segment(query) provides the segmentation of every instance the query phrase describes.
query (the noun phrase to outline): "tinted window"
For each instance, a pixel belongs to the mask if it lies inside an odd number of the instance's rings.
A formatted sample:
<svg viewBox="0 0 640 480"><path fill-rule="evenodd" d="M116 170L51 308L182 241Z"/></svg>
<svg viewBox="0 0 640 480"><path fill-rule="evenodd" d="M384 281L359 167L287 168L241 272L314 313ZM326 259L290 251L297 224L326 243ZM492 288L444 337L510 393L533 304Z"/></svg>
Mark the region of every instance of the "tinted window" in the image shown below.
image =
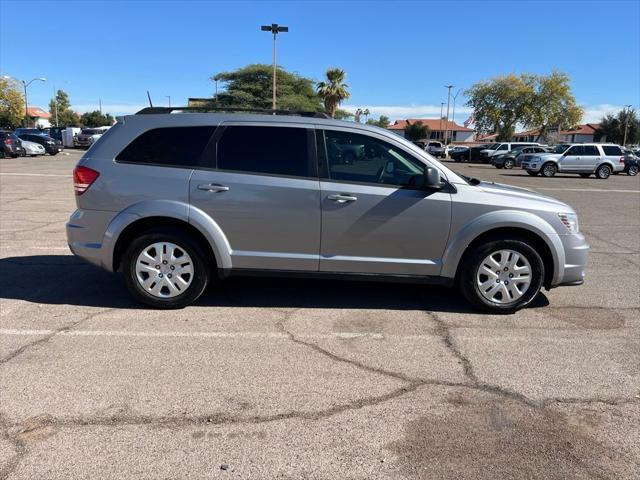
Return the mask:
<svg viewBox="0 0 640 480"><path fill-rule="evenodd" d="M605 155L610 156L618 156L622 155L621 149L617 146L602 146Z"/></svg>
<svg viewBox="0 0 640 480"><path fill-rule="evenodd" d="M583 155L583 147L581 146L574 146L567 150L565 154L567 156Z"/></svg>
<svg viewBox="0 0 640 480"><path fill-rule="evenodd" d="M309 167L307 141L307 128L241 126L229 126L225 130L217 146L217 165L218 169L278 175L299 176L303 177L309 175Z"/></svg>
<svg viewBox="0 0 640 480"><path fill-rule="evenodd" d="M503 144L496 150L508 150L508 146L507 144Z"/></svg>
<svg viewBox="0 0 640 480"><path fill-rule="evenodd" d="M189 167L198 166L201 155L216 127L203 126L201 127L179 127L154 129L141 134L132 142L116 157L116 161L127 163L140 163Z"/></svg>
<svg viewBox="0 0 640 480"><path fill-rule="evenodd" d="M407 153L385 142L369 136L347 132L331 131L325 131L325 141L330 178L335 180L408 186L416 183L423 173L424 164L413 158Z"/></svg>
<svg viewBox="0 0 640 480"><path fill-rule="evenodd" d="M596 146L590 145L583 146L584 151L582 155L589 156L599 156L600 154Z"/></svg>

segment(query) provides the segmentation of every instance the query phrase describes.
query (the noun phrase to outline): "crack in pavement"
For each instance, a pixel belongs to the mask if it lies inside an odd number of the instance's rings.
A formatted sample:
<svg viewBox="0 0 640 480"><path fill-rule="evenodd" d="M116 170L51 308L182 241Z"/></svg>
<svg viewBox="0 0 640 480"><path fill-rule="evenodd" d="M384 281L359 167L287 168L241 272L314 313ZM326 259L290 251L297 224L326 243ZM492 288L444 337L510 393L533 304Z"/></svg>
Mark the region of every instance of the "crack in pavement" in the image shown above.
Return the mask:
<svg viewBox="0 0 640 480"><path fill-rule="evenodd" d="M14 435L10 435L9 432L10 424L1 413L0 416L0 438L9 442L15 451L15 455L10 459L4 467L0 469L0 480L5 480L13 472L27 452L27 448L23 441L22 441Z"/></svg>
<svg viewBox="0 0 640 480"><path fill-rule="evenodd" d="M24 345L1 359L0 360L0 367L33 347L46 343L56 336L57 336L74 328L85 322L90 320L104 313L114 310L114 308L106 308L96 312L94 312L74 322L65 325L38 339Z"/></svg>

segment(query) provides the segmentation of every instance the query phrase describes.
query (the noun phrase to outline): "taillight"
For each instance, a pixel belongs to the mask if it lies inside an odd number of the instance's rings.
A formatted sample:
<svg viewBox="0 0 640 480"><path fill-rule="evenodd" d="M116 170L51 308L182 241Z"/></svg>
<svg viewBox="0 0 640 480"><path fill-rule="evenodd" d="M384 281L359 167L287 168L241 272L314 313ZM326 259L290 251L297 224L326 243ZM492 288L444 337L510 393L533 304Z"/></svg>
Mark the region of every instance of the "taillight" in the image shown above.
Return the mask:
<svg viewBox="0 0 640 480"><path fill-rule="evenodd" d="M11 145L11 140L10 138L6 138L4 142L7 145Z"/></svg>
<svg viewBox="0 0 640 480"><path fill-rule="evenodd" d="M74 188L76 195L81 195L93 184L100 174L96 171L90 168L82 166L78 166L73 170Z"/></svg>
<svg viewBox="0 0 640 480"><path fill-rule="evenodd" d="M619 160L620 165L621 164L624 164L625 162L625 157L623 156L621 156Z"/></svg>

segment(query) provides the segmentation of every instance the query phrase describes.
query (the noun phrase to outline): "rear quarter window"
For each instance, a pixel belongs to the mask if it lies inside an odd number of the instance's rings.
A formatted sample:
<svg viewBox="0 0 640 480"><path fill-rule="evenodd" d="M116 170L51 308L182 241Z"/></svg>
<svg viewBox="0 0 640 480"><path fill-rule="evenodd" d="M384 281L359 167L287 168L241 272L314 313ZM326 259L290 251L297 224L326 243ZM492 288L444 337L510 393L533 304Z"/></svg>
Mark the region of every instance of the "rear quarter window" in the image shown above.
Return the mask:
<svg viewBox="0 0 640 480"><path fill-rule="evenodd" d="M215 130L214 126L198 126L196 127L170 127L153 129L143 133L134 140L117 155L116 161L123 163L151 164L165 166L188 167L186 168L196 167L200 165L203 152Z"/></svg>
<svg viewBox="0 0 640 480"><path fill-rule="evenodd" d="M622 154L620 147L616 146L602 146L603 151L606 156L621 156Z"/></svg>

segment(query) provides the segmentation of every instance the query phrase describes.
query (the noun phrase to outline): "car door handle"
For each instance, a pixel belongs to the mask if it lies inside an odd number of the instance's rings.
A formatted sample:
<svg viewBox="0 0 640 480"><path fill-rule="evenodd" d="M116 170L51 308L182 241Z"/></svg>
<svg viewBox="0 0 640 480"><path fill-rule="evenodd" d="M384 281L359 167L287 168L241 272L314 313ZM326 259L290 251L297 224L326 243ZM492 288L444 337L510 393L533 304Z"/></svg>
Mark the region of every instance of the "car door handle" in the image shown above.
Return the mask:
<svg viewBox="0 0 640 480"><path fill-rule="evenodd" d="M349 202L353 202L357 200L357 197L353 195L347 194L333 194L335 195L330 195L327 197L328 199L336 202L337 203L343 204Z"/></svg>
<svg viewBox="0 0 640 480"><path fill-rule="evenodd" d="M231 189L228 187L223 185L217 184L201 184L196 187L200 190L212 192L223 192L228 191Z"/></svg>

